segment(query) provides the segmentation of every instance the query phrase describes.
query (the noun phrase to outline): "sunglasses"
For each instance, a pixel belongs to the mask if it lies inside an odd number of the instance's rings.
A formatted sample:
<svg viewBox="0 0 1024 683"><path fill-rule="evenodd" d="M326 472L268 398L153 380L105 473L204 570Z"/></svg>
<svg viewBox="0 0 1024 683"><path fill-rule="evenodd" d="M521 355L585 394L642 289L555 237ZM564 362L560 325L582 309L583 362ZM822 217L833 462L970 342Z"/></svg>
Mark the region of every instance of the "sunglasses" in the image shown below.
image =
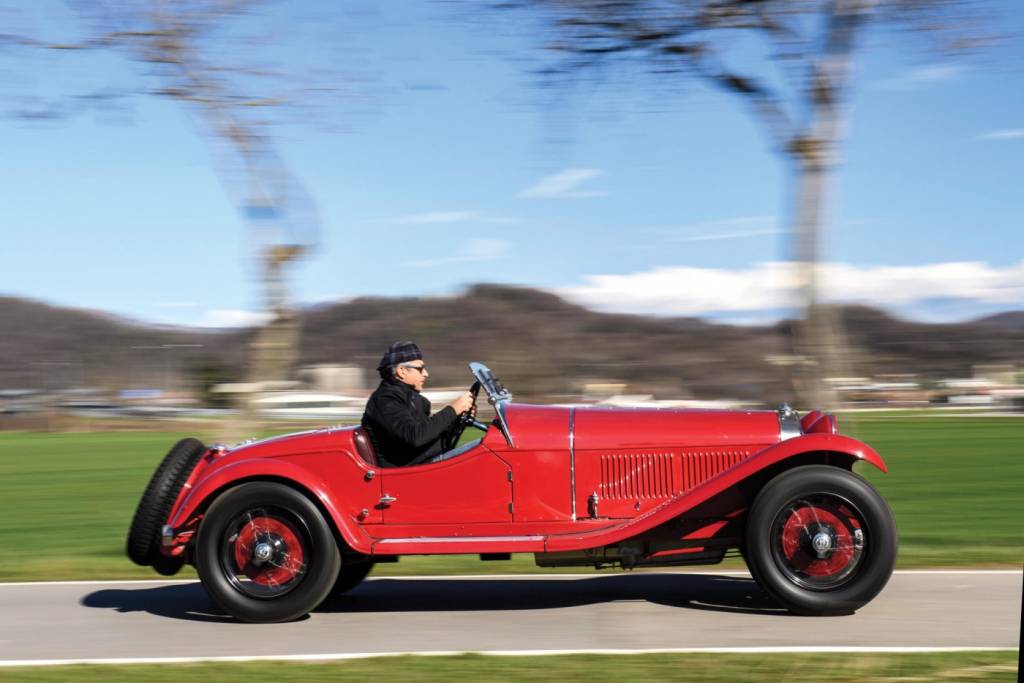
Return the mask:
<svg viewBox="0 0 1024 683"><path fill-rule="evenodd" d="M403 365L400 367L416 370L421 373L427 370L425 365L416 366L411 365Z"/></svg>

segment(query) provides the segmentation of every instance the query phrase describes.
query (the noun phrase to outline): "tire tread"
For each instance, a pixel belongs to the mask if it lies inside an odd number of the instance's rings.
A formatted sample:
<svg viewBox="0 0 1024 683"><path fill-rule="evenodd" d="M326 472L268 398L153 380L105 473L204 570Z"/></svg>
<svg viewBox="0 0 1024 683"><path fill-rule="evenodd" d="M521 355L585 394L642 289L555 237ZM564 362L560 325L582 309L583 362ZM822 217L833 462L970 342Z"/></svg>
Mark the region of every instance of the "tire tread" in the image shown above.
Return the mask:
<svg viewBox="0 0 1024 683"><path fill-rule="evenodd" d="M126 542L126 553L131 560L140 566L150 566L155 564L160 542L159 536L160 528L166 520L178 494L207 448L196 438L186 438L179 441L169 450L152 476L140 500L133 517Z"/></svg>

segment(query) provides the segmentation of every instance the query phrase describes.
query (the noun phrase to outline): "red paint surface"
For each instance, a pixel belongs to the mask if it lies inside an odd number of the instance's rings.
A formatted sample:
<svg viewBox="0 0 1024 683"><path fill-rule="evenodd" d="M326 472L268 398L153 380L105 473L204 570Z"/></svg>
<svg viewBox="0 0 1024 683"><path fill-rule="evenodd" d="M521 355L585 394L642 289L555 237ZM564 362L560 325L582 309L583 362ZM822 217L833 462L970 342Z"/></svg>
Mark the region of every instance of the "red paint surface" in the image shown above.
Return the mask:
<svg viewBox="0 0 1024 683"><path fill-rule="evenodd" d="M633 409L585 407L575 410L575 447L577 451L627 450L676 448L688 446L721 447L777 442L779 438L779 423L775 411L727 411L637 408Z"/></svg>
<svg viewBox="0 0 1024 683"><path fill-rule="evenodd" d="M770 411L707 411L576 408L573 415L575 468L576 520L572 519L572 481L570 475L570 408L510 405L506 413L516 447L512 449L494 425L473 451L448 461L410 468L388 469L370 467L355 453L351 428L324 430L282 437L239 447L215 457L212 452L203 458L174 507L169 522L179 531L191 526L217 493L243 480L270 479L293 483L321 505L348 545L358 552L387 554L561 551L599 547L634 537L680 517L766 467L807 452L843 453L848 460L865 460L886 471L880 456L864 443L831 433L835 423L818 414L806 424L823 429L781 442L776 414ZM597 519L588 517L588 496L596 491L599 498ZM388 505L380 501L385 493L398 499ZM746 507L750 501L741 501L730 509Z"/></svg>
<svg viewBox="0 0 1024 683"><path fill-rule="evenodd" d="M482 523L512 521L512 484L509 479L510 467L483 444L459 457L437 463L413 467L381 469L380 474L383 494L397 499L383 507L384 524L421 525L466 522Z"/></svg>

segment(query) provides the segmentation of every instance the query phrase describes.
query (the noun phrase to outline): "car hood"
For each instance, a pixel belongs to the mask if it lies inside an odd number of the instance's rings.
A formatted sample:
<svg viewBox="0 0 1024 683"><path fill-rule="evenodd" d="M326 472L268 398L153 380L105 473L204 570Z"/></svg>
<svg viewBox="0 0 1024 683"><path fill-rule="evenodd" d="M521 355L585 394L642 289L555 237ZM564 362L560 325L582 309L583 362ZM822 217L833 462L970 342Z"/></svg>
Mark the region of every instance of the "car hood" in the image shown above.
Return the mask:
<svg viewBox="0 0 1024 683"><path fill-rule="evenodd" d="M573 435L574 449L581 450L702 446L767 445L781 441L779 415L776 411L633 408L597 406L562 407L558 406L535 406L511 404L506 407L506 415L517 447L536 440L537 436L550 443L557 434Z"/></svg>

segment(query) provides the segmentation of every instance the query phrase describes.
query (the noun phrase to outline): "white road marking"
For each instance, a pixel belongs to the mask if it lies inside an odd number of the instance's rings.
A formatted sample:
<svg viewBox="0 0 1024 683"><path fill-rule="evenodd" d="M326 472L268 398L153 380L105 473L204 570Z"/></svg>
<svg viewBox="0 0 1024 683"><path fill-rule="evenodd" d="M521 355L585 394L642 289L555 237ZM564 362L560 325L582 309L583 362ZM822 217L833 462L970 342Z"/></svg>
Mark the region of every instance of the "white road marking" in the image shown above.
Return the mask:
<svg viewBox="0 0 1024 683"><path fill-rule="evenodd" d="M906 647L834 646L779 646L775 647L723 647L689 648L633 649L570 649L548 650L442 651L369 652L359 653L329 653L285 655L186 657L95 658L20 660L0 660L0 668L78 665L184 664L204 662L215 663L274 661L311 662L338 661L383 657L414 656L453 656L467 654L480 654L492 656L512 656L607 655L672 654L769 654L874 653L888 654L956 652L1016 652L1019 648L981 647Z"/></svg>
<svg viewBox="0 0 1024 683"><path fill-rule="evenodd" d="M597 571L589 573L541 573L495 574L435 575L396 575L370 576L367 581L400 579L405 580L456 580L518 579L522 580L537 579L571 579L616 576L699 575L750 577L749 572L742 570L701 571L612 573L601 573ZM178 584L197 583L198 579L157 579L104 580L76 580L5 582L0 582L0 587L82 585ZM921 570L895 570L894 575L1019 575L1024 573L1024 569L960 569L940 570L925 569Z"/></svg>

